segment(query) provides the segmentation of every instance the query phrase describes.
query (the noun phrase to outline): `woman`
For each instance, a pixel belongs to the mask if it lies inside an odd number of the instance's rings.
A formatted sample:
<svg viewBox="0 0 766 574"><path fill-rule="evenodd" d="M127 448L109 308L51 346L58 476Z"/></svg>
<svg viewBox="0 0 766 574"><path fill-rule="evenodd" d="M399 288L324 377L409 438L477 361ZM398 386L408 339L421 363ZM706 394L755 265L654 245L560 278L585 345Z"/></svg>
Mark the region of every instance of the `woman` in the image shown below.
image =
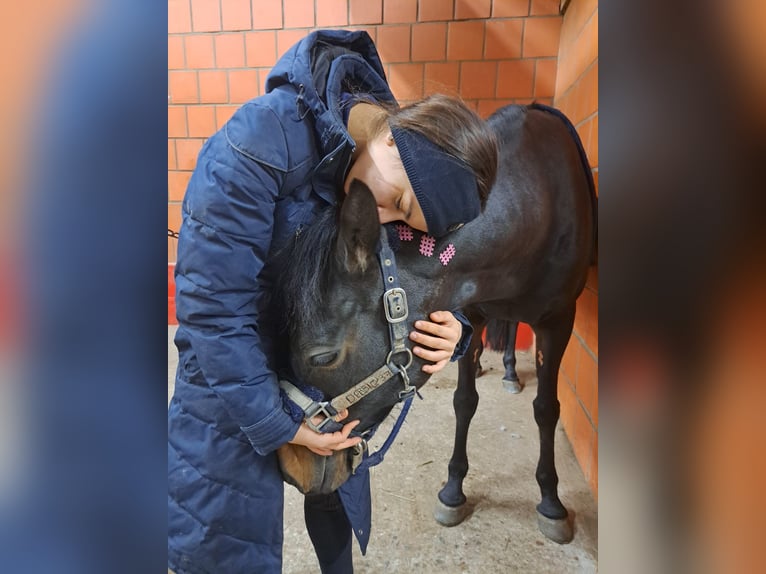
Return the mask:
<svg viewBox="0 0 766 574"><path fill-rule="evenodd" d="M245 104L203 147L184 199L176 269L179 362L174 396L169 407L169 567L179 573L281 572L283 485L274 450L290 441L323 455L355 445L360 440L348 436L358 421L345 422L342 431L320 435L290 416L278 387L275 371L286 363L278 347L279 314L271 288L279 271L278 252L324 207L338 203L354 178L365 182L377 200L381 223L400 221L439 237L480 214L496 172L496 142L485 124L459 101L438 96L397 111L376 50L366 32L330 30L313 32L283 55L267 79L266 94ZM351 523L370 509L344 508L336 494L306 498L305 520L323 572L351 572ZM467 349L471 326L459 313L440 310L415 323L413 353L430 362L422 370L434 374Z"/></svg>

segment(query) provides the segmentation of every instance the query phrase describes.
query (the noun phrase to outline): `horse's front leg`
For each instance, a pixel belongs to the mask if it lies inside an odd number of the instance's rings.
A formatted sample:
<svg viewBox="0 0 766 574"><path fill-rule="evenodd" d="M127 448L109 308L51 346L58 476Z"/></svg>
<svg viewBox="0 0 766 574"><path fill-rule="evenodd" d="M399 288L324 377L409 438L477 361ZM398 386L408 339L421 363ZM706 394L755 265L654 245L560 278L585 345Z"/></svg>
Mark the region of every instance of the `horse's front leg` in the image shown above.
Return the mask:
<svg viewBox="0 0 766 574"><path fill-rule="evenodd" d="M575 308L573 307L555 318L550 318L543 323L535 326L536 340L535 362L538 380L538 392L533 402L534 416L539 429L540 441L540 454L536 474L536 478L540 488L542 499L537 507L539 528L544 535L555 542L564 543L571 541L573 537L573 528L566 509L558 498L558 479L554 459L554 447L555 429L560 413L560 404L557 397L558 374L562 357L571 335L574 319Z"/></svg>
<svg viewBox="0 0 766 574"><path fill-rule="evenodd" d="M463 521L470 512L461 486L468 470L467 443L468 432L471 420L476 411L479 398L476 389L476 368L482 349L482 341L480 335L475 335L466 354L458 363L458 382L453 398L453 405L456 417L456 429L454 446L448 469L448 481L439 493L434 515L437 522L445 526L453 526ZM474 334L481 333L481 327L474 327Z"/></svg>
<svg viewBox="0 0 766 574"><path fill-rule="evenodd" d="M516 370L516 357L515 352L518 324L518 322L513 321L509 321L507 328L507 343L503 357L503 362L505 370L505 374L502 381L503 387L508 391L515 394L520 393L524 386L520 382Z"/></svg>

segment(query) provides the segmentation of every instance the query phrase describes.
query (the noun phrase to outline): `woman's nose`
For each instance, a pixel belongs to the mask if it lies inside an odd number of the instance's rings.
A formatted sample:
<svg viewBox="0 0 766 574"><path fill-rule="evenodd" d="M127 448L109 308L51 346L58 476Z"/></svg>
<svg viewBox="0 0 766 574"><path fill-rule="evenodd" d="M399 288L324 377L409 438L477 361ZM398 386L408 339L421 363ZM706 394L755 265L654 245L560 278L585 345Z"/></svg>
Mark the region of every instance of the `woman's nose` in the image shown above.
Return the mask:
<svg viewBox="0 0 766 574"><path fill-rule="evenodd" d="M396 218L392 212L392 210L386 207L378 206L378 214L381 225L382 224L388 223L396 220Z"/></svg>

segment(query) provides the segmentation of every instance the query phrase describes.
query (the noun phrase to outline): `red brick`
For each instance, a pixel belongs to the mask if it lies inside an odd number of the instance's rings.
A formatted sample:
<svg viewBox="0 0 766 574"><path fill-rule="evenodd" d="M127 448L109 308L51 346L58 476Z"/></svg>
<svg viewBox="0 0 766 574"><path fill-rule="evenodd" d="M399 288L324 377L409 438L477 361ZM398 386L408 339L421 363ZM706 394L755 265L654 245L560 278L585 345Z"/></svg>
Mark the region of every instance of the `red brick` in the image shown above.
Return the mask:
<svg viewBox="0 0 766 574"><path fill-rule="evenodd" d="M215 52L216 66L219 68L232 68L245 66L245 58L244 35L240 33L233 33L220 35L215 37Z"/></svg>
<svg viewBox="0 0 766 574"><path fill-rule="evenodd" d="M186 67L193 69L215 68L213 41L213 37L208 34L195 34L193 35L187 35L184 40L185 45L186 63Z"/></svg>
<svg viewBox="0 0 766 574"><path fill-rule="evenodd" d="M299 29L297 30L281 30L277 31L277 47L278 57L280 57L295 44L300 40L308 35L311 30L305 30Z"/></svg>
<svg viewBox="0 0 766 574"><path fill-rule="evenodd" d="M199 72L200 103L224 103L228 102L228 93L226 72L222 70L204 70Z"/></svg>
<svg viewBox="0 0 766 574"><path fill-rule="evenodd" d="M574 431L574 426L575 410L579 407L573 390L566 378L560 375L558 381L558 397L560 404L560 423L564 428L568 436L571 437Z"/></svg>
<svg viewBox="0 0 766 574"><path fill-rule="evenodd" d="M561 77L557 79L557 91L565 91L598 57L598 18L593 16L587 23L584 28L575 30L570 26L570 20L566 20L562 25L559 48L560 56L559 64Z"/></svg>
<svg viewBox="0 0 766 574"><path fill-rule="evenodd" d="M316 0L316 27L339 26L344 26L348 24L348 0Z"/></svg>
<svg viewBox="0 0 766 574"><path fill-rule="evenodd" d="M383 0L349 0L350 4L349 3L350 24L378 24L382 23L382 16Z"/></svg>
<svg viewBox="0 0 766 574"><path fill-rule="evenodd" d="M484 57L487 59L515 59L521 57L521 52L523 25L523 21L519 19L508 20L486 21L486 41Z"/></svg>
<svg viewBox="0 0 766 574"><path fill-rule="evenodd" d="M191 176L191 171L168 171L168 195L169 201L181 201L183 198ZM180 221L175 222L176 227L172 227L169 220L169 226L176 231L178 231L180 227Z"/></svg>
<svg viewBox="0 0 766 574"><path fill-rule="evenodd" d="M176 155L175 144L175 139L168 139L168 170L175 170L177 167Z"/></svg>
<svg viewBox="0 0 766 574"><path fill-rule="evenodd" d="M389 67L389 77L391 89L397 100L405 100L409 101L421 99L423 95L423 78L424 64L391 64Z"/></svg>
<svg viewBox="0 0 766 574"><path fill-rule="evenodd" d="M277 62L276 36L276 32L272 31L262 31L260 32L250 32L245 35L246 65L249 67L271 67Z"/></svg>
<svg viewBox="0 0 766 574"><path fill-rule="evenodd" d="M179 69L185 69L183 36L168 36L168 70Z"/></svg>
<svg viewBox="0 0 766 574"><path fill-rule="evenodd" d="M588 348L594 355L598 356L598 300L597 295L588 289L585 289L577 300L577 310L575 318L574 330L583 340Z"/></svg>
<svg viewBox="0 0 766 574"><path fill-rule="evenodd" d="M420 0L419 5L419 10L418 21L448 21L452 20L453 16L454 0Z"/></svg>
<svg viewBox="0 0 766 574"><path fill-rule="evenodd" d="M491 7L491 0L455 0L455 13L454 20L473 19L485 19L490 17Z"/></svg>
<svg viewBox="0 0 766 574"><path fill-rule="evenodd" d="M181 204L177 202L169 202L168 207L168 227L176 232L180 230L181 225L182 221L181 210Z"/></svg>
<svg viewBox="0 0 766 574"><path fill-rule="evenodd" d="M282 0L284 16L284 28L305 27L314 27L314 0Z"/></svg>
<svg viewBox="0 0 766 574"><path fill-rule="evenodd" d="M536 60L536 67L534 93L535 97L554 97L557 65L556 60Z"/></svg>
<svg viewBox="0 0 766 574"><path fill-rule="evenodd" d="M573 428L567 433L574 452L580 467L585 475L590 472L591 464L594 429L581 406L579 402L575 401L576 408L573 408L572 419L573 417Z"/></svg>
<svg viewBox="0 0 766 574"><path fill-rule="evenodd" d="M576 36L582 30L586 23L598 9L598 0L578 0L569 4L566 14L566 26L574 31Z"/></svg>
<svg viewBox="0 0 766 574"><path fill-rule="evenodd" d="M216 130L215 107L211 105L197 105L193 106L189 106L187 110L188 136L191 137L206 138L213 134Z"/></svg>
<svg viewBox="0 0 766 574"><path fill-rule="evenodd" d="M224 125L240 107L239 105L217 105L216 108L216 128L220 130Z"/></svg>
<svg viewBox="0 0 766 574"><path fill-rule="evenodd" d="M513 17L523 17L529 15L529 0L493 0L492 15L493 18Z"/></svg>
<svg viewBox="0 0 766 574"><path fill-rule="evenodd" d="M385 0L383 4L383 23L411 23L417 21L417 0Z"/></svg>
<svg viewBox="0 0 766 574"><path fill-rule="evenodd" d="M560 0L531 0L530 15L534 15L538 16L543 15L559 15Z"/></svg>
<svg viewBox="0 0 766 574"><path fill-rule="evenodd" d="M477 111L482 118L487 118L497 110L512 103L512 100L504 99L492 99L490 100L479 100Z"/></svg>
<svg viewBox="0 0 766 574"><path fill-rule="evenodd" d="M412 28L412 61L440 61L445 59L446 53L446 47L447 27L446 23L431 23L427 24L415 24Z"/></svg>
<svg viewBox="0 0 766 574"><path fill-rule="evenodd" d="M576 120L572 120L573 122L581 120L598 111L598 61L593 66L586 71L581 80L583 96L582 97L582 108L580 112L580 117Z"/></svg>
<svg viewBox="0 0 766 574"><path fill-rule="evenodd" d="M529 18L525 20L525 27L522 54L524 58L537 57L558 57L559 39L562 21L562 17L543 17L541 18Z"/></svg>
<svg viewBox="0 0 766 574"><path fill-rule="evenodd" d="M451 95L458 95L459 67L459 63L455 62L448 62L446 63L429 63L425 65L425 95L436 93L443 93Z"/></svg>
<svg viewBox="0 0 766 574"><path fill-rule="evenodd" d="M534 60L512 60L498 63L497 97L512 98L528 98L533 96L533 88L535 65Z"/></svg>
<svg viewBox="0 0 766 574"><path fill-rule="evenodd" d="M192 22L192 30L196 32L215 32L221 30L220 5L218 1L204 0L191 0Z"/></svg>
<svg viewBox="0 0 766 574"><path fill-rule="evenodd" d="M450 22L448 26L448 33L447 56L449 60L482 60L484 40L484 21L474 22L469 22Z"/></svg>
<svg viewBox="0 0 766 574"><path fill-rule="evenodd" d="M462 62L461 67L460 90L461 97L469 99L478 98L491 98L495 96L495 88L497 69L497 62Z"/></svg>
<svg viewBox="0 0 766 574"><path fill-rule="evenodd" d="M580 345L578 345L580 355L577 372L575 386L575 391L595 427L597 426L598 372L598 365L587 351Z"/></svg>
<svg viewBox="0 0 766 574"><path fill-rule="evenodd" d="M282 28L282 3L272 0L252 0L252 29L277 29Z"/></svg>
<svg viewBox="0 0 766 574"><path fill-rule="evenodd" d="M203 143L203 139L178 139L176 142L176 149L178 168L180 170L192 171L195 167L198 155Z"/></svg>
<svg viewBox="0 0 766 574"><path fill-rule="evenodd" d="M168 137L174 138L181 137L187 137L186 106L168 106Z"/></svg>
<svg viewBox="0 0 766 574"><path fill-rule="evenodd" d="M186 33L191 32L191 17L190 4L189 0L168 0L168 33Z"/></svg>
<svg viewBox="0 0 766 574"><path fill-rule="evenodd" d="M220 0L221 5L222 25L223 30L231 31L240 30L248 30L252 28L251 5L251 0Z"/></svg>
<svg viewBox="0 0 766 574"><path fill-rule="evenodd" d="M220 0L221 10L221 28L224 30L250 30L253 24L250 12L250 0Z"/></svg>
<svg viewBox="0 0 766 574"><path fill-rule="evenodd" d="M383 63L402 62L410 62L410 26L399 26L380 26L377 31L377 40L376 44L381 59Z"/></svg>
<svg viewBox="0 0 766 574"><path fill-rule="evenodd" d="M195 103L199 101L197 81L197 72L191 71L169 71L169 103Z"/></svg>
<svg viewBox="0 0 766 574"><path fill-rule="evenodd" d="M578 339L573 335L572 335L564 352L560 367L560 372L565 375L570 382L574 384L576 376L579 357L579 350L581 346Z"/></svg>
<svg viewBox="0 0 766 574"><path fill-rule="evenodd" d="M244 103L259 95L259 82L257 70L232 70L228 72L229 76L229 101L233 103Z"/></svg>

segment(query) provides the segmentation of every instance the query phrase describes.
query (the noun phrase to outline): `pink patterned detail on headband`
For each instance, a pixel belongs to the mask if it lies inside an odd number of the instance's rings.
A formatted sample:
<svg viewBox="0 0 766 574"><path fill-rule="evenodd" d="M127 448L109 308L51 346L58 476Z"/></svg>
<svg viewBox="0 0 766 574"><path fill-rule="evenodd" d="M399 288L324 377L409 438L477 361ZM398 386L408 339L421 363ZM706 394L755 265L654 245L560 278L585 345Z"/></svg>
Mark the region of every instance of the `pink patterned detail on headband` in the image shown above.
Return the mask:
<svg viewBox="0 0 766 574"><path fill-rule="evenodd" d="M411 241L414 237L413 233L413 229L409 226L405 224L397 224L396 227L398 234L399 240L404 241Z"/></svg>
<svg viewBox="0 0 766 574"><path fill-rule="evenodd" d="M422 235L420 243L420 247L419 249L421 254L427 257L431 257L433 254L435 243L435 238L427 235Z"/></svg>
<svg viewBox="0 0 766 574"><path fill-rule="evenodd" d="M447 248L440 253L439 258L442 264L446 266L455 254L456 250L453 244L450 243Z"/></svg>

